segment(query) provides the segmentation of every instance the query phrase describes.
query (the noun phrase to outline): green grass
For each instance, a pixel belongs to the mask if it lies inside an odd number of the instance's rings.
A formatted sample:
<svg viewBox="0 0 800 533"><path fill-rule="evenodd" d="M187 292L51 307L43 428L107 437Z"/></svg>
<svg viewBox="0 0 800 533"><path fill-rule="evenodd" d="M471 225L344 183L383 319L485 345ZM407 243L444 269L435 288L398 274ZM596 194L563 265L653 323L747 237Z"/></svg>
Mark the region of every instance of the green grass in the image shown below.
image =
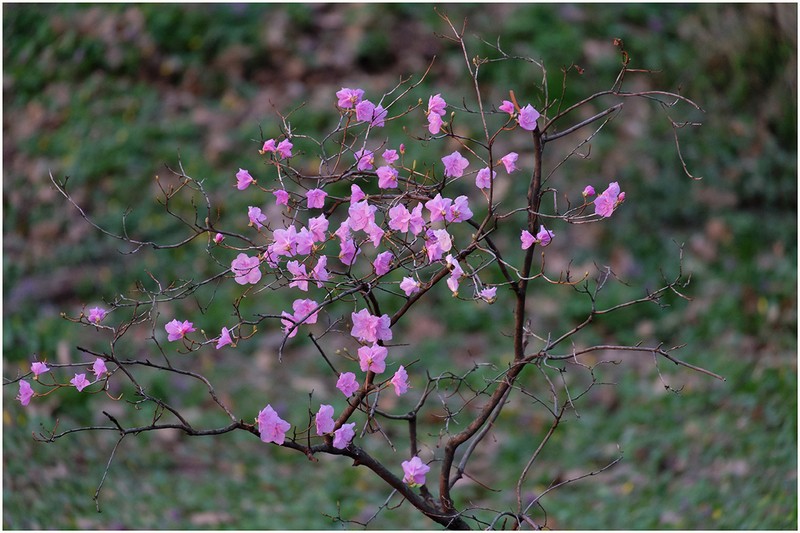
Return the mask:
<svg viewBox="0 0 800 533"><path fill-rule="evenodd" d="M528 477L523 493L534 496L554 482L602 468L622 452L623 460L608 471L549 493L543 500L550 527L577 529L795 529L797 525L797 218L796 90L789 65L796 65L796 48L784 21L796 19L796 6L488 6L447 4L444 8L458 26L466 16L469 29L494 44L500 30L503 50L545 61L551 95L561 92L562 67L578 64L585 73L569 72L564 97L566 104L609 86L620 65L611 38L623 38L634 67L654 69L644 85L677 90L701 104L705 113L675 107L667 110L675 120L701 120L703 127L680 129L682 153L698 182L684 176L667 120L658 106L629 106L593 143L590 158L570 161L549 184L564 192L618 180L629 195L625 205L593 237L594 246L570 247L579 234L565 227L551 249L574 258L577 266L610 265L628 285L612 283L600 295L605 305L639 295L677 273L677 244L684 244L684 270L692 273L691 302L669 297L667 310L648 305L598 321L581 342L688 342L681 356L727 377L725 383L661 362L658 369L679 394L666 392L650 357L627 356L617 365L600 365L597 375L614 385L596 387L560 429ZM178 241L184 233L156 202L155 175L174 184L167 168L182 162L189 175L204 179L215 200L227 202L220 219L228 224L259 196L249 191L231 200L233 177L239 166L261 173L257 140L279 134L277 115L305 102L290 118L294 131L317 133L330 124L332 94L340 87L360 85L377 94L438 58L418 94L440 92L453 103L465 87L461 53L432 33L448 31L430 4L246 6L4 6L4 377L26 371L31 358L76 359L75 345L103 349L109 339L60 319L125 292L151 271L164 281L214 273L199 241L181 250L120 255L130 248L91 230L53 189L47 175L68 176L76 198L98 222L116 233L122 231L121 213L131 207L126 226L136 237ZM325 515L365 522L389 496L389 490L366 470L332 457L316 463L243 434L209 438L145 434L123 440L104 485L97 514L92 499L116 439L112 432L78 433L48 445L31 441L31 432L106 422L99 409L119 409L121 404L62 390L23 410L5 386L3 421L3 527L11 529L187 529L323 529L346 527ZM322 377L327 370L307 340L295 339L289 353L308 371L302 377L274 361L274 331L263 330L258 338L221 357L207 352L175 359L212 375L237 412L254 415L267 399L288 388L281 410L296 424L307 416L309 383L298 379L317 377L313 401L336 397ZM492 307L460 302L441 292L426 301L427 335L398 328L398 339L416 339L397 356L404 363L421 358L434 373L487 360L499 366L476 371L469 380L476 386L503 367L508 348L509 300L503 293ZM548 427L543 409L520 400L503 415L522 424L494 430L475 454L472 474L487 487L514 487L521 465ZM535 324L541 331L562 332L584 316L587 304L568 289L540 283L531 298ZM485 101L500 103L511 88L522 101L542 102L539 69L504 61L482 69ZM190 381L144 373L148 385L174 399L198 425L224 425L226 417L209 413L207 391ZM499 494L467 481L454 494L458 501L511 509L517 505L512 489ZM434 526L405 505L381 512L370 528L419 529ZM389 435L400 443L394 455L376 434L363 438L364 446L399 466L405 443L401 434ZM267 290L245 304L244 311L287 309L287 297ZM407 142L408 158L431 164L424 148L389 126L383 134ZM210 331L228 318L230 308L213 305L196 323ZM222 303L240 291L229 284L215 292ZM491 46L472 39L472 54L491 55ZM515 249L518 235L497 235L498 242ZM524 375L530 387L545 386L539 373ZM188 199L177 207L187 217L195 213ZM508 195L525 194L521 178ZM150 345L136 341L119 349L134 350ZM196 301L209 302L213 292L203 291ZM569 368L569 380L586 379ZM550 166L561 159L548 150Z"/></svg>

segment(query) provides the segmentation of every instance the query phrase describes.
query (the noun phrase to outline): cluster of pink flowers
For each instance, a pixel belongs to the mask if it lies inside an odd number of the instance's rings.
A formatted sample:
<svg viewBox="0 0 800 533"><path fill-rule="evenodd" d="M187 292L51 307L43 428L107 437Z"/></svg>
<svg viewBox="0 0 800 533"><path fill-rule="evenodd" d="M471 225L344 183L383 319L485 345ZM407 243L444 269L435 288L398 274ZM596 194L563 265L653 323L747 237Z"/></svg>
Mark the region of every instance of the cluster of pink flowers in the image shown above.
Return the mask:
<svg viewBox="0 0 800 533"><path fill-rule="evenodd" d="M107 367L103 358L96 358L91 367L91 371L95 376L95 381L89 381L86 376L86 373L76 373L69 383L75 387L80 392L90 385L100 380L104 375L109 374ZM16 398L23 406L28 406L35 393L30 383L25 380L19 380L19 392ZM38 381L41 375L51 371L45 362L37 362L32 363L30 369L34 376L34 380Z"/></svg>
<svg viewBox="0 0 800 533"><path fill-rule="evenodd" d="M522 230L521 237L522 249L528 249L535 243L539 244L543 247L549 245L555 235L554 231L547 230L542 224L539 231L535 237L527 230Z"/></svg>
<svg viewBox="0 0 800 533"><path fill-rule="evenodd" d="M625 193L620 191L619 183L613 181L602 194L601 192L594 201L595 207L595 214L605 218L610 217L618 205L625 201ZM593 195L595 191L590 185L584 191L584 197Z"/></svg>
<svg viewBox="0 0 800 533"><path fill-rule="evenodd" d="M520 109L518 113L516 107L512 101L504 100L501 106L499 106L499 110L508 113L511 117L515 117L520 127L526 130L531 131L535 130L538 126L537 121L541 114L530 104Z"/></svg>
<svg viewBox="0 0 800 533"><path fill-rule="evenodd" d="M354 110L356 115L356 120L363 122L369 122L371 127L383 127L388 114L388 110L384 109L382 105L377 105L370 101L363 98L365 92L361 89L357 89L343 88L335 94L338 99L337 105L342 109L347 110Z"/></svg>

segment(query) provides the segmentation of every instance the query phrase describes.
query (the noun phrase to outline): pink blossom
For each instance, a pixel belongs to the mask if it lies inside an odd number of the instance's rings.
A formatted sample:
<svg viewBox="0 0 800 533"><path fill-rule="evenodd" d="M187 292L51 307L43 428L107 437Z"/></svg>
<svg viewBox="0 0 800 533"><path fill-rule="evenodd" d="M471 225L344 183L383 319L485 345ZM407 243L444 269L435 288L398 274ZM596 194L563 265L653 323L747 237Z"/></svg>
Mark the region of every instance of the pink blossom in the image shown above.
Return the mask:
<svg viewBox="0 0 800 533"><path fill-rule="evenodd" d="M80 374L75 374L74 378L69 382L76 387L79 392L80 392L92 383L87 380L85 372Z"/></svg>
<svg viewBox="0 0 800 533"><path fill-rule="evenodd" d="M413 278L409 277L404 277L400 284L400 289L405 292L406 296L410 296L415 293L420 291L420 283Z"/></svg>
<svg viewBox="0 0 800 533"><path fill-rule="evenodd" d="M24 380L19 380L19 392L15 399L19 400L22 406L26 406L29 405L31 399L34 395L33 389L29 383Z"/></svg>
<svg viewBox="0 0 800 533"><path fill-rule="evenodd" d="M428 124L428 131L433 135L440 133L443 124L442 117L437 114L432 113L427 116Z"/></svg>
<svg viewBox="0 0 800 533"><path fill-rule="evenodd" d="M372 346L363 346L358 349L358 353L361 370L365 372L374 372L375 374L379 374L385 371L385 362L388 352L387 348L376 344Z"/></svg>
<svg viewBox="0 0 800 533"><path fill-rule="evenodd" d="M445 167L444 173L446 177L450 177L457 178L462 176L469 163L467 159L462 156L455 150L453 153L442 158L442 162Z"/></svg>
<svg viewBox="0 0 800 533"><path fill-rule="evenodd" d="M360 311L351 313L353 325L351 335L362 342L375 343L379 340L387 341L392 339L392 333L390 327L390 317L385 314L379 317L370 314L368 309L364 309Z"/></svg>
<svg viewBox="0 0 800 533"><path fill-rule="evenodd" d="M428 107L427 114L435 114L441 116L445 115L446 112L445 109L447 105L445 101L441 96L440 93L429 97Z"/></svg>
<svg viewBox="0 0 800 533"><path fill-rule="evenodd" d="M587 185L583 191L582 194L584 198L591 196L595 196L596 192L592 185Z"/></svg>
<svg viewBox="0 0 800 533"><path fill-rule="evenodd" d="M516 165L518 158L518 154L515 152L511 152L506 155L499 160L504 166L506 170L509 174L518 169Z"/></svg>
<svg viewBox="0 0 800 533"><path fill-rule="evenodd" d="M343 88L335 93L338 99L337 103L340 108L347 109L354 107L361 102L364 92L362 89L357 89Z"/></svg>
<svg viewBox="0 0 800 533"><path fill-rule="evenodd" d="M450 276L446 283L448 287L452 292L454 297L458 296L459 278L455 276Z"/></svg>
<svg viewBox="0 0 800 533"><path fill-rule="evenodd" d="M255 181L248 171L240 168L236 175L237 181L237 190L243 190L247 189L250 185L255 183Z"/></svg>
<svg viewBox="0 0 800 533"><path fill-rule="evenodd" d="M396 231L407 232L409 228L409 222L411 218L411 214L405 206L401 204L399 204L389 209L389 222L388 224L390 228Z"/></svg>
<svg viewBox="0 0 800 533"><path fill-rule="evenodd" d="M98 307L95 307L89 310L88 321L97 324L103 320L108 313L102 308Z"/></svg>
<svg viewBox="0 0 800 533"><path fill-rule="evenodd" d="M248 210L249 226L254 226L259 229L263 227L263 222L267 220L267 215L263 214L261 209L257 207L252 206L248 206Z"/></svg>
<svg viewBox="0 0 800 533"><path fill-rule="evenodd" d="M235 277L235 282L241 285L252 284L256 284L260 280L262 275L259 266L259 257L250 257L241 252L231 263L231 270Z"/></svg>
<svg viewBox="0 0 800 533"><path fill-rule="evenodd" d="M343 424L339 429L334 432L333 446L338 449L345 449L351 442L355 435L354 426L355 428L355 423Z"/></svg>
<svg viewBox="0 0 800 533"><path fill-rule="evenodd" d="M267 139L269 140L265 141L262 147L261 152L262 154L267 152L271 152L273 153L277 151L276 143L275 139Z"/></svg>
<svg viewBox="0 0 800 533"><path fill-rule="evenodd" d="M598 196L595 200L595 213L603 217L610 217L616 207L624 198L624 193L620 193L620 188L617 182L612 182L605 191ZM622 200L620 200L620 196L622 196Z"/></svg>
<svg viewBox="0 0 800 533"><path fill-rule="evenodd" d="M340 375L338 380L336 386L346 397L349 397L357 391L360 387L357 381L354 373L350 372L345 372Z"/></svg>
<svg viewBox="0 0 800 533"><path fill-rule="evenodd" d="M223 241L225 237L224 235L220 233L216 233L213 239L215 243L215 244L219 244Z"/></svg>
<svg viewBox="0 0 800 533"><path fill-rule="evenodd" d="M438 229L432 231L441 250L444 252L450 251L452 247L452 239L450 235L446 229Z"/></svg>
<svg viewBox="0 0 800 533"><path fill-rule="evenodd" d="M376 171L379 179L378 186L383 189L394 188L398 187L398 171L390 166L381 166Z"/></svg>
<svg viewBox="0 0 800 533"><path fill-rule="evenodd" d="M294 260L288 262L286 266L290 273L294 276L293 281L289 285L290 288L297 287L302 291L308 291L308 276L305 265Z"/></svg>
<svg viewBox="0 0 800 533"><path fill-rule="evenodd" d="M618 196L617 201L617 205L618 205L625 201L626 194L625 192L621 192Z"/></svg>
<svg viewBox="0 0 800 533"><path fill-rule="evenodd" d="M485 288L480 291L480 297L488 303L494 303L496 297L497 287L488 287L490 288Z"/></svg>
<svg viewBox="0 0 800 533"><path fill-rule="evenodd" d="M450 254L448 254L445 260L446 263L451 272L451 276L458 277L456 278L463 276L464 274L463 270L460 266L460 262Z"/></svg>
<svg viewBox="0 0 800 533"><path fill-rule="evenodd" d="M329 226L329 220L322 214L317 217L309 219L308 228L312 235L315 242L322 242L326 240L326 232Z"/></svg>
<svg viewBox="0 0 800 533"><path fill-rule="evenodd" d="M351 188L351 193L350 202L353 203L358 202L366 196L362 189L357 185L352 183Z"/></svg>
<svg viewBox="0 0 800 533"><path fill-rule="evenodd" d="M487 189L491 187L491 181L496 178L496 172L492 170L490 175L490 169L487 167L478 171L475 182L477 187L481 189Z"/></svg>
<svg viewBox="0 0 800 533"><path fill-rule="evenodd" d="M350 217L341 222L339 228L333 234L343 242L352 239L351 230L350 226L351 222Z"/></svg>
<svg viewBox="0 0 800 533"><path fill-rule="evenodd" d="M402 461L402 467L404 474L403 482L411 486L419 486L425 484L425 474L430 471L430 467L423 463L418 456L414 456L410 461Z"/></svg>
<svg viewBox="0 0 800 533"><path fill-rule="evenodd" d="M165 325L165 329L168 334L168 341L172 342L181 339L188 333L196 331L192 322L187 321L181 322L176 319L174 319Z"/></svg>
<svg viewBox="0 0 800 533"><path fill-rule="evenodd" d="M297 332L297 326L301 324L315 324L318 318L318 311L315 311L319 305L316 301L308 299L298 299L293 302L293 309L294 313L290 314L285 311L281 313L282 317L281 322L284 327L284 334L288 334L290 338L295 336Z"/></svg>
<svg viewBox="0 0 800 533"><path fill-rule="evenodd" d="M333 431L335 426L335 422L333 418L334 408L330 405L326 404L322 404L319 409L315 417L315 422L317 435L321 436Z"/></svg>
<svg viewBox="0 0 800 533"><path fill-rule="evenodd" d="M278 189L272 192L276 198L276 205L288 205L289 196L288 192L283 189Z"/></svg>
<svg viewBox="0 0 800 533"><path fill-rule="evenodd" d="M399 159L397 151L392 149L387 149L383 152L382 157L386 163L390 165Z"/></svg>
<svg viewBox="0 0 800 533"><path fill-rule="evenodd" d="M371 127L385 127L385 121L388 115L388 111L381 106L382 105L377 105L373 113L373 118L371 122Z"/></svg>
<svg viewBox="0 0 800 533"><path fill-rule="evenodd" d="M545 229L545 228L542 224L539 231L536 236L536 241L539 242L542 247L549 245L551 241L554 236L554 232Z"/></svg>
<svg viewBox="0 0 800 533"><path fill-rule="evenodd" d="M502 105L497 108L501 111L508 113L509 115L513 115L515 112L515 108L514 104L510 101L504 99Z"/></svg>
<svg viewBox="0 0 800 533"><path fill-rule="evenodd" d="M297 252L297 230L292 224L285 229L276 229L273 233L274 242L270 247L270 252L278 257L283 256L294 256Z"/></svg>
<svg viewBox="0 0 800 533"><path fill-rule="evenodd" d="M356 248L354 241L351 239L347 239L349 240L342 241L340 245L340 252L338 256L339 260L346 266L350 266L354 263L356 258L360 253L360 248Z"/></svg>
<svg viewBox="0 0 800 533"><path fill-rule="evenodd" d="M356 106L356 119L359 121L369 121L372 127L383 127L388 113L380 104L376 106L368 100L364 100L357 105Z"/></svg>
<svg viewBox="0 0 800 533"><path fill-rule="evenodd" d="M408 391L409 387L408 376L407 372L402 364L395 373L392 378L390 382L394 387L396 396L400 396L404 394Z"/></svg>
<svg viewBox="0 0 800 533"><path fill-rule="evenodd" d="M257 423L259 428L261 441L267 443L273 442L279 445L283 444L285 440L285 433L290 429L291 425L287 422L281 419L273 408L268 404L264 409L259 412L257 419Z"/></svg>
<svg viewBox="0 0 800 533"><path fill-rule="evenodd" d="M357 163L357 169L360 171L364 171L372 169L374 165L374 152L370 150L362 149L354 153L355 158Z"/></svg>
<svg viewBox="0 0 800 533"><path fill-rule="evenodd" d="M536 242L536 238L527 230L522 230L521 237L522 249L528 249Z"/></svg>
<svg viewBox="0 0 800 533"><path fill-rule="evenodd" d="M34 375L34 379L38 379L39 375L50 371L50 368L43 362L34 362L31 366L31 370Z"/></svg>
<svg viewBox="0 0 800 533"><path fill-rule="evenodd" d="M425 206L430 212L430 221L433 222L444 219L448 212L452 201L450 198L442 198L441 194L437 194L436 197L426 202Z"/></svg>
<svg viewBox="0 0 800 533"><path fill-rule="evenodd" d="M409 231L415 236L419 234L423 230L425 226L425 222L422 216L422 211L423 207L422 203L418 203L415 207L411 212L411 217L409 221Z"/></svg>
<svg viewBox="0 0 800 533"><path fill-rule="evenodd" d="M367 200L364 200L350 205L348 212L349 221L348 226L351 230L356 231L361 230L368 226L369 224L374 223L377 207L369 204Z"/></svg>
<svg viewBox="0 0 800 533"><path fill-rule="evenodd" d="M321 189L312 189L306 192L307 204L308 208L323 208L325 200L327 193Z"/></svg>
<svg viewBox="0 0 800 533"><path fill-rule="evenodd" d="M391 263L393 258L393 254L389 251L387 251L379 254L373 263L376 275L381 276L389 272Z"/></svg>
<svg viewBox="0 0 800 533"><path fill-rule="evenodd" d="M96 378L100 378L103 374L108 373L108 371L104 361L100 358L96 358L95 362L94 362L92 367L92 371L96 377Z"/></svg>
<svg viewBox="0 0 800 533"><path fill-rule="evenodd" d="M470 219L473 215L473 214L468 205L468 197L463 195L456 198L448 209L446 216L446 220L449 222L459 223Z"/></svg>
<svg viewBox="0 0 800 533"><path fill-rule="evenodd" d="M320 288L322 287L324 282L330 280L330 273L326 270L327 260L327 256L322 255L319 259L311 274L313 280L314 278L317 282L317 287Z"/></svg>
<svg viewBox="0 0 800 533"><path fill-rule="evenodd" d="M433 262L439 260L442 256L444 252L440 244L436 235L432 230L428 230L425 240L425 250L427 254L429 262Z"/></svg>
<svg viewBox="0 0 800 533"><path fill-rule="evenodd" d="M373 221L365 228L365 232L367 233L373 246L378 247L385 233L383 229Z"/></svg>
<svg viewBox="0 0 800 533"><path fill-rule="evenodd" d="M292 152L293 144L287 139L285 139L279 143L276 150L278 154L281 158L292 158Z"/></svg>
<svg viewBox="0 0 800 533"><path fill-rule="evenodd" d="M314 236L307 228L303 227L297 234L296 240L297 250L297 254L301 255L305 255L309 254L313 250L314 240Z"/></svg>
<svg viewBox="0 0 800 533"><path fill-rule="evenodd" d="M227 345L233 345L233 340L227 327L222 327L220 337L217 342L216 349L219 349Z"/></svg>
<svg viewBox="0 0 800 533"><path fill-rule="evenodd" d="M529 104L520 110L518 120L520 127L531 132L537 128L537 121L540 116L539 112Z"/></svg>

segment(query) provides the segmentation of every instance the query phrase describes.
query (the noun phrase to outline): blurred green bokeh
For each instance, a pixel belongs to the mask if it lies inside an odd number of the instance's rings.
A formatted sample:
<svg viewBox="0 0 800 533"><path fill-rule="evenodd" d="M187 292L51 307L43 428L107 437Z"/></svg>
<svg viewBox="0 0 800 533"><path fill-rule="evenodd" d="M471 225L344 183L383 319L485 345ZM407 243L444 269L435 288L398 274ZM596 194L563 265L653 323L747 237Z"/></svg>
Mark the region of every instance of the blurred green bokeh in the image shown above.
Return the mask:
<svg viewBox="0 0 800 533"><path fill-rule="evenodd" d="M693 182L682 170L670 128L657 106L631 105L592 142L591 158L570 163L556 179L577 189L618 179L628 196L627 205L578 249L561 249L579 264L610 264L631 286L610 286L606 298L622 300L644 285L650 289L677 270L677 243L684 243L685 270L692 273L691 303L676 299L668 313L646 309L598 322L591 334L625 343L649 337L687 345L684 358L726 376L725 384L678 369L659 369L681 394L666 394L651 362L625 362L604 377L616 383L578 405L581 417L564 424L531 479L532 491L601 466L623 451L624 462L605 473L551 493L543 500L551 527L585 529L797 529L797 7L793 5L605 5L449 4L438 7L455 21L467 20L473 55L490 55L498 37L505 52L537 58L547 66L551 94L561 90L562 67L580 65L583 75L570 71L563 100L568 104L611 85L620 63L611 39L622 38L636 68L653 70L627 81L637 88L675 90L703 106L702 127L681 129L681 151L691 172L704 179ZM74 197L99 224L120 233L127 208L126 228L139 239L180 240L181 229L156 202L155 174L167 183L180 161L189 175L205 179L214 200L226 202L221 218L241 212L249 197L229 198L237 168L260 169L255 139L278 134L279 116L305 102L304 112L292 114L292 129L318 136L331 122L335 90L354 85L378 95L437 60L418 94L442 93L453 103L467 94L462 53L438 35L448 30L431 4L48 5L4 4L3 375L11 378L26 370L33 357L55 361L81 360L73 346L100 342L91 333L59 318L122 294L151 271L163 280L214 273L200 242L176 251L122 255L129 248L92 230L50 185L49 176L68 177ZM14 401L16 387L3 388L3 527L10 529L340 528L329 516L367 520L389 495L367 472L328 458L314 464L292 452L266 447L247 434L194 440L177 435L144 435L124 441L105 484L100 515L91 500L115 440L112 435L81 433L48 445L32 442L31 431L100 421L95 398L61 391L23 409ZM431 357L504 342L501 309L465 305L440 296L441 313L427 318L446 337L420 339L414 355ZM511 410L531 425L496 435L490 449L475 460L493 487L513 485L545 418ZM267 339L223 360L204 353L198 363L227 386L234 403L262 405L266 393L244 377L275 338L264 331ZM487 67L482 78L485 101L498 103L512 88L522 100L537 103L542 72L515 61ZM539 320L554 330L581 316L583 303L544 286ZM151 386L182 394L181 404L202 422L208 395L201 389L153 375ZM405 506L380 515L371 528L428 528L434 525ZM461 497L513 506L513 494L497 496L476 485L467 488ZM270 374L270 383L293 382L288 370L269 366L254 375ZM223 323L231 310L219 307L203 316L204 328ZM282 295L265 293L259 305L283 309ZM301 417L307 405L293 406Z"/></svg>

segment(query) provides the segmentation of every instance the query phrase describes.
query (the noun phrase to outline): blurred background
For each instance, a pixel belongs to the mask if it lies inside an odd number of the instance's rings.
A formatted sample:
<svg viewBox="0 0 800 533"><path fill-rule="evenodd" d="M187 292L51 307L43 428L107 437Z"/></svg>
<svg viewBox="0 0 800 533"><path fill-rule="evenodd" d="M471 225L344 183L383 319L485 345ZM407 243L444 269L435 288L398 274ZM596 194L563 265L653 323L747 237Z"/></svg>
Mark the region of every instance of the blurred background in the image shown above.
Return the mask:
<svg viewBox="0 0 800 533"><path fill-rule="evenodd" d="M621 63L613 38L623 39L633 67L654 71L628 80L632 89L672 89L700 103L704 114L676 111L676 120L701 120L704 126L681 130L682 153L697 182L684 175L668 124L656 105L631 104L592 144L591 158L564 166L560 189L619 180L628 197L625 207L573 248L554 244L552 261L608 264L629 283L608 288L610 298L635 297L677 271L677 244L684 244L684 271L691 272L690 303L675 298L669 311L639 310L597 323L594 340L687 342L681 357L727 377L726 383L661 364L662 375L680 394L666 392L652 361L625 360L603 377L617 385L599 389L559 431L530 479L533 493L607 463L622 449L624 461L605 473L552 492L543 499L550 527L577 529L797 529L797 5L599 5L440 5L454 22L466 19L472 54L488 55L497 38L508 53L534 57L546 63L552 95L561 90L562 66L579 65L584 74L570 72L564 98L568 104L611 86ZM468 94L462 52L438 35L449 31L431 4L303 5L3 5L3 377L25 373L34 357L59 362L82 361L75 345L103 347L97 336L60 318L127 292L150 271L165 279L214 271L197 245L166 253L119 254L126 248L87 226L51 185L48 174L70 177L71 193L99 224L120 232L122 213L130 209L126 225L136 236L174 241L182 234L156 202L155 174L167 179L180 160L189 175L206 180L214 198L228 200L237 168L259 168L256 139L278 135L279 116L304 102L305 108L291 117L294 130L318 135L332 123L334 92L345 85L381 95L405 76L420 74L437 57L419 95L441 92L452 104ZM332 516L367 521L389 494L368 472L329 458L313 464L293 453L264 446L249 434L197 440L163 432L124 440L106 480L97 514L92 498L115 440L113 435L81 433L49 445L33 442L31 432L100 422L98 398L64 390L21 408L14 385L3 389L3 528L12 529L341 528ZM490 310L431 296L442 311L427 317L427 330L410 339L416 357L432 356L445 350L468 363L475 351L504 342L502 301ZM264 383L288 383L299 391L322 385L300 380L274 362L277 329L230 355L197 354L199 368L218 378L232 404L262 403ZM544 414L531 414L524 429L494 433L474 462L489 487L508 486L548 422ZM484 69L485 100L498 103L513 88L521 100L536 104L542 72L520 62ZM556 330L574 322L586 309L546 286L537 296L537 325ZM206 394L202 388L153 375L148 383L166 395L178 393L190 415L203 422ZM430 528L432 524L405 507L381 514L371 528ZM514 500L473 484L460 497L501 508ZM288 307L279 294L265 294L261 305L280 310ZM202 318L211 325L225 320L231 309L219 309ZM231 213L241 209L242 198L225 205ZM216 295L223 302L235 288L227 286Z"/></svg>

